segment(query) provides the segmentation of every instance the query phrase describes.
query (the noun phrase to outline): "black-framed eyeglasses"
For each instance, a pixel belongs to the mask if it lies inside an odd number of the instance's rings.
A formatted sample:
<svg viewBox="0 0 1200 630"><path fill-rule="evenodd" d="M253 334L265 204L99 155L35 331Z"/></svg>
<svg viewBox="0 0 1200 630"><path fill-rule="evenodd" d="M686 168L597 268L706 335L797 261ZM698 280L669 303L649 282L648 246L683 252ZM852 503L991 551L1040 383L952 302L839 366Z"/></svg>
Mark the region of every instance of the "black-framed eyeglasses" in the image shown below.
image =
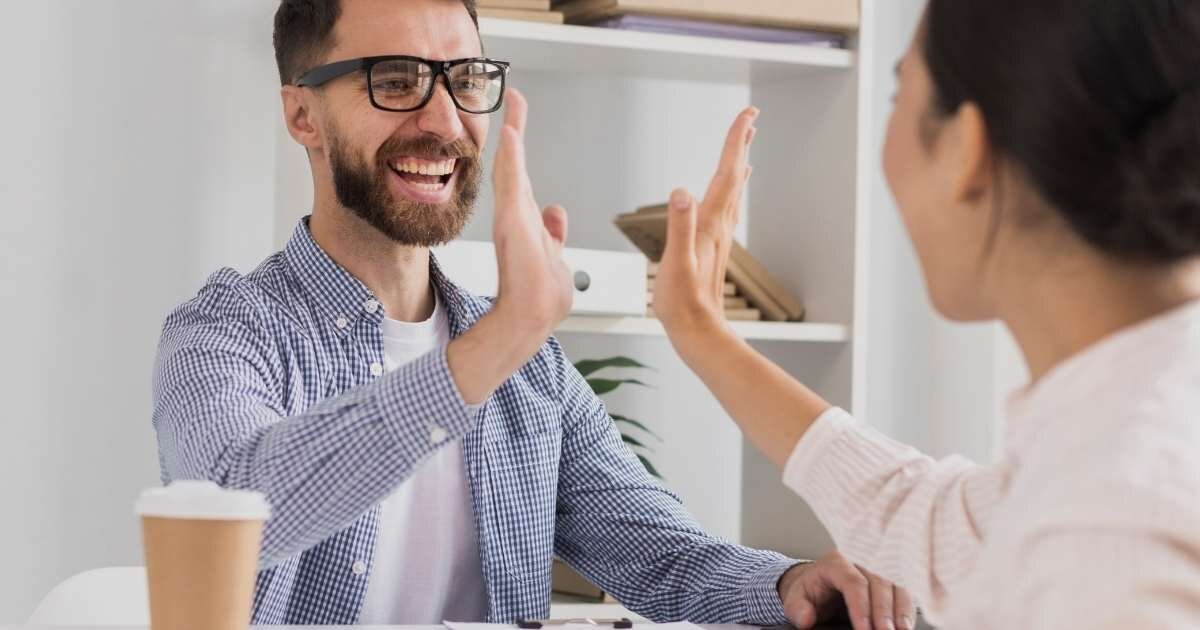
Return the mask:
<svg viewBox="0 0 1200 630"><path fill-rule="evenodd" d="M497 111L502 104L509 63L485 58L470 58L445 61L429 60L417 57L397 55L367 57L336 62L308 70L298 80L295 85L303 87L317 87L342 76L359 71L364 72L371 104L378 109L394 112L408 112L422 109L431 99L439 77L444 77L448 91L457 108L467 113L484 114Z"/></svg>

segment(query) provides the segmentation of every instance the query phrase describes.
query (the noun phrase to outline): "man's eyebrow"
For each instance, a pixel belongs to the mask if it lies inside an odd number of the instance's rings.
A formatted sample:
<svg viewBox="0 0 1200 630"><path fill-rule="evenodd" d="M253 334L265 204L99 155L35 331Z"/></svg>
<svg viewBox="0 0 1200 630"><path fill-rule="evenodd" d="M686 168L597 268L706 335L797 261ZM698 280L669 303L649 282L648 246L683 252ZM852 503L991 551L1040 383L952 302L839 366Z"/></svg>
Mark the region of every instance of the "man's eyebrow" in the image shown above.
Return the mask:
<svg viewBox="0 0 1200 630"><path fill-rule="evenodd" d="M896 62L894 68L894 75L898 78L900 74L903 61L902 59Z"/></svg>

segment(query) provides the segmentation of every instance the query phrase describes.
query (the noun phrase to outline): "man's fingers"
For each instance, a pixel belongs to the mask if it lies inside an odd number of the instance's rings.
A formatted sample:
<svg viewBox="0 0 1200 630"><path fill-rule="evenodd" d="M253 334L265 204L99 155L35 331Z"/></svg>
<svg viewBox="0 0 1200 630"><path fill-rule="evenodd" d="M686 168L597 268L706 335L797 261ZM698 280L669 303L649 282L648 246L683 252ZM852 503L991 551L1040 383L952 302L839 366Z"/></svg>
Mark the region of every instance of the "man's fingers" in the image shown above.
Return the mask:
<svg viewBox="0 0 1200 630"><path fill-rule="evenodd" d="M893 587L894 614L898 630L913 630L916 626L916 612L915 605L910 594L904 589L898 586Z"/></svg>
<svg viewBox="0 0 1200 630"><path fill-rule="evenodd" d="M854 630L872 630L870 599L870 586L867 578L851 564L843 561L836 566L830 579L833 584L842 595Z"/></svg>
<svg viewBox="0 0 1200 630"><path fill-rule="evenodd" d="M556 249L560 251L565 243L567 238L568 228L568 218L565 209L561 206L557 205L553 205L546 208L542 214L543 223L547 231L556 245Z"/></svg>
<svg viewBox="0 0 1200 630"><path fill-rule="evenodd" d="M517 131L519 136L523 139L526 127L528 105L526 100L522 93L518 90L510 87L506 89L505 98L505 126L512 127Z"/></svg>
<svg viewBox="0 0 1200 630"><path fill-rule="evenodd" d="M895 630L893 586L890 582L864 571L867 575L869 583L872 613L872 619L875 630Z"/></svg>
<svg viewBox="0 0 1200 630"><path fill-rule="evenodd" d="M794 613L794 617L790 620L793 626L799 630L810 630L816 626L819 620L818 612L814 605L809 601L805 601Z"/></svg>
<svg viewBox="0 0 1200 630"><path fill-rule="evenodd" d="M500 132L500 138L493 169L493 181L496 197L498 213L517 209L533 193L524 190L528 185L525 160L524 133L527 115L527 104L520 92L510 88L507 93L505 123Z"/></svg>
<svg viewBox="0 0 1200 630"><path fill-rule="evenodd" d="M668 216L667 241L665 245L664 258L680 261L684 261L689 265L694 259L695 254L696 216L696 207L695 200L689 192L683 189L677 189L671 195Z"/></svg>
<svg viewBox="0 0 1200 630"><path fill-rule="evenodd" d="M495 159L493 171L493 184L496 197L496 214L500 215L519 210L520 206L525 204L528 193L523 190L526 179L524 175L524 151L523 142L515 129L506 125L500 132L501 136Z"/></svg>

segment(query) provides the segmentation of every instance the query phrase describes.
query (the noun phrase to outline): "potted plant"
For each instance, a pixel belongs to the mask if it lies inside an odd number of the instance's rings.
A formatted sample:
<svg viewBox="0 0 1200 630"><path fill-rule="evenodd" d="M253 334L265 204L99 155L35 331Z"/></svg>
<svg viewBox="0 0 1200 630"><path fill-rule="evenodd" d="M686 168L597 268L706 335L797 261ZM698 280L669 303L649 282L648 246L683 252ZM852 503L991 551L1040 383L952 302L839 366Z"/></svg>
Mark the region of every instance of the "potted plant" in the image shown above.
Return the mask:
<svg viewBox="0 0 1200 630"><path fill-rule="evenodd" d="M625 385L649 386L640 380L629 378L602 378L594 375L598 372L608 369L636 369L649 370L650 368L629 357L618 356L596 360L581 360L575 364L576 369L582 374L596 395L602 397ZM658 479L664 479L646 456L654 452L652 448L645 443L646 436L661 442L661 438L639 420L623 415L615 414L610 411L610 416L618 426L623 440L637 456L649 474Z"/></svg>

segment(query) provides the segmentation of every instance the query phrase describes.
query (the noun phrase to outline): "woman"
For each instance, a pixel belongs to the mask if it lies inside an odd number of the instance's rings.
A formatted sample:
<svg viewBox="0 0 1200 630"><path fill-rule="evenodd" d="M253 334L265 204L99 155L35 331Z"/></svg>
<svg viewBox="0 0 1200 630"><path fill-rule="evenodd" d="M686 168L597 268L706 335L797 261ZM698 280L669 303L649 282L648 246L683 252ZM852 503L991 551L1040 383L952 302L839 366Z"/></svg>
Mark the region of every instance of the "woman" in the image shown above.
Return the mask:
<svg viewBox="0 0 1200 630"><path fill-rule="evenodd" d="M724 323L721 294L725 263L742 188L751 171L745 160L757 112L748 109L735 121L717 174L699 207L684 190L673 193L668 242L654 303L676 349L758 447L784 469L784 481L812 506L850 560L911 589L936 622L950 628L1200 628L1200 239L1200 3L1195 0L931 0L914 42L898 67L900 86L884 149L885 172L920 260L931 299L942 315L957 321L1001 320L1015 336L1032 375L1032 384L1010 402L1006 453L996 465L984 466L953 458L938 462L884 437L836 409L738 339Z"/></svg>

